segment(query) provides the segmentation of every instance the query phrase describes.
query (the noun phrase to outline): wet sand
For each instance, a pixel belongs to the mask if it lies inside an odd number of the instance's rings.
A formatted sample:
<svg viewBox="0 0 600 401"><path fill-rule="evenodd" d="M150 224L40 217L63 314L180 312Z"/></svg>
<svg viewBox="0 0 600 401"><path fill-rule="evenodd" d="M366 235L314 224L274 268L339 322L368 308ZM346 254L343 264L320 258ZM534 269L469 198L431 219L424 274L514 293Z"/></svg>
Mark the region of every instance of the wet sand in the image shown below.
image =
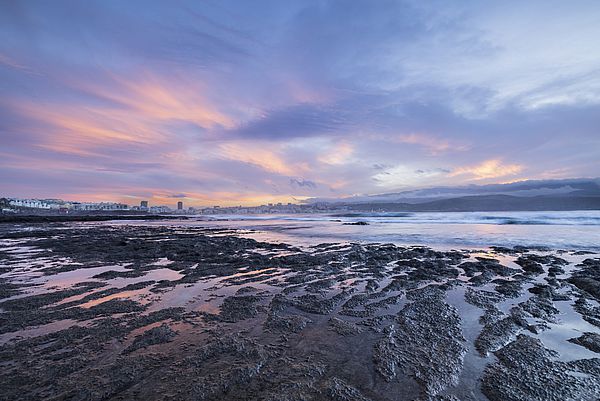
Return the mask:
<svg viewBox="0 0 600 401"><path fill-rule="evenodd" d="M0 226L0 400L183 400L509 400L596 400L600 391L600 255L580 251L507 248L445 250L384 244L329 243L311 246L256 241L233 230L214 228L55 223Z"/></svg>

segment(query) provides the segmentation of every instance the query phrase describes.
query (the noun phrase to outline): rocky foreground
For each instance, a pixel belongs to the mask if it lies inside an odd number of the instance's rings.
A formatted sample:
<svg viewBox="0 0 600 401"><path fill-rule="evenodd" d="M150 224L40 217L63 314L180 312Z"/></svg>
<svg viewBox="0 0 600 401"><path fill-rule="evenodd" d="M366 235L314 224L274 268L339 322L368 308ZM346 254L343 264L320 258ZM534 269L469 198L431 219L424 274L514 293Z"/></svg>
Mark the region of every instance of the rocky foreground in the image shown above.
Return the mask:
<svg viewBox="0 0 600 401"><path fill-rule="evenodd" d="M289 245L257 242L229 231L185 228L59 225L1 226L0 230L0 399L5 400L409 400L598 400L600 389L600 257L582 252L495 248L487 252L462 250L441 252L424 247L399 247L392 245L324 244L304 250Z"/></svg>

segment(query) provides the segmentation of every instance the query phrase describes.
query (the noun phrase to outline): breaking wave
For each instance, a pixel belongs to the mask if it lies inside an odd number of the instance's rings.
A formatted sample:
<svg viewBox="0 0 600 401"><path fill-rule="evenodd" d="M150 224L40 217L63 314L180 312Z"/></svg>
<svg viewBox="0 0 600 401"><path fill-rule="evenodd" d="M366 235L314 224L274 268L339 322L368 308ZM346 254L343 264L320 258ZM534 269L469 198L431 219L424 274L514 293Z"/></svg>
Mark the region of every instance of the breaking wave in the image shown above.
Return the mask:
<svg viewBox="0 0 600 401"><path fill-rule="evenodd" d="M374 224L384 224L388 223L401 224L405 223L412 224L478 224L501 225L567 225L596 226L600 225L600 211L570 211L566 212L352 212L325 214L257 215L222 215L206 216L202 219L221 221L301 221L305 222L318 221L329 221L352 222L362 221Z"/></svg>

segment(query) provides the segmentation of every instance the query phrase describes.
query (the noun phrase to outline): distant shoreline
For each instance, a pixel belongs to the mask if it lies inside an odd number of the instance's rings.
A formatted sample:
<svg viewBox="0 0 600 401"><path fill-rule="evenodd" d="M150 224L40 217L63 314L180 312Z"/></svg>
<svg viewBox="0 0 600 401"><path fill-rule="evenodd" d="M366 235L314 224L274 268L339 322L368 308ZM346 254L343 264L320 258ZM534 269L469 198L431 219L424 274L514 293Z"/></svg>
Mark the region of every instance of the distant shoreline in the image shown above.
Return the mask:
<svg viewBox="0 0 600 401"><path fill-rule="evenodd" d="M87 214L85 215L0 215L0 224L5 223L43 223L66 222L91 222L117 220L155 220L178 219L189 219L185 216L157 215L91 215Z"/></svg>

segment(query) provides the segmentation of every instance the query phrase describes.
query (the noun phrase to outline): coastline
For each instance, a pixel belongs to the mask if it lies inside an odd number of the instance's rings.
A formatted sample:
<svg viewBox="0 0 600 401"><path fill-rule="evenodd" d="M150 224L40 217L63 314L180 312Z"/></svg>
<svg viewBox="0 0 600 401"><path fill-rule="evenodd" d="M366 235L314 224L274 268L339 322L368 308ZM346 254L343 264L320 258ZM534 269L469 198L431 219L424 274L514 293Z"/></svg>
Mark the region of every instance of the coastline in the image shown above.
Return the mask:
<svg viewBox="0 0 600 401"><path fill-rule="evenodd" d="M598 347L600 343L600 260L596 254L579 251L534 250L523 247L495 247L487 251L449 250L441 251L421 246L406 247L389 244L330 243L301 248L288 244L256 241L225 228L107 225L83 227L35 223L31 229L0 233L0 356L8 362L0 376L0 384L8 398L15 400L60 396L94 400L119 398L136 399L273 399L285 394L292 399L380 400L425 398L434 399L584 399L600 390ZM549 384L539 385L543 376Z"/></svg>
<svg viewBox="0 0 600 401"><path fill-rule="evenodd" d="M0 216L0 224L33 223L52 223L85 222L92 222L134 220L144 221L163 220L184 220L188 218L187 216L155 215L125 214L86 214L64 215L39 214L37 215L4 214Z"/></svg>

